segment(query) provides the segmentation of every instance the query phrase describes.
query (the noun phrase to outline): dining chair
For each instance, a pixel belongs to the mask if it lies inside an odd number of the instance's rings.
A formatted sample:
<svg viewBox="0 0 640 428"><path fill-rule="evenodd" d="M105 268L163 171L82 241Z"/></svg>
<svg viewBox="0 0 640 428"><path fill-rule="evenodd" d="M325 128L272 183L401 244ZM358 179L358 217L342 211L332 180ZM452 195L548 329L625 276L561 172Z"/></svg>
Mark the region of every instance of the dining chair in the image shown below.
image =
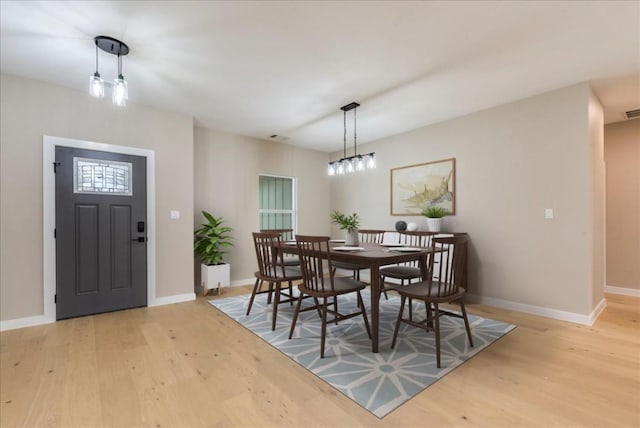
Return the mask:
<svg viewBox="0 0 640 428"><path fill-rule="evenodd" d="M279 233L281 236L282 240L289 241L294 240L293 229L261 229L260 232L263 233L270 233L268 232ZM294 256L291 256L286 254L283 256L284 266L299 266L298 258ZM269 301L270 304L270 298Z"/></svg>
<svg viewBox="0 0 640 428"><path fill-rule="evenodd" d="M467 258L467 236L455 236L454 237L438 238L432 238L432 252L429 258L429 275L427 279L396 289L401 298L400 308L394 331L391 349L395 347L396 341L401 323L405 323L429 331L435 331L437 367L441 368L440 347L440 318L444 315L463 319L470 346L473 347L473 342L470 327L463 300L466 291L461 284L466 270ZM425 303L426 319L418 321L414 320L410 310L409 318L403 318L404 308L408 298L410 307L414 299ZM460 306L460 313L448 311L440 308L440 304L457 302ZM434 262L436 251L439 255L440 260L437 266Z"/></svg>
<svg viewBox="0 0 640 428"><path fill-rule="evenodd" d="M422 277L422 273L418 261L413 261L385 267L380 269L380 292L384 294L386 299L388 299L387 291L396 289L405 285L405 280L410 284L412 280L417 279ZM399 244L411 247L430 247L432 239L438 233L426 231L399 231ZM400 284L395 283L385 282L386 278L392 278L400 281Z"/></svg>
<svg viewBox="0 0 640 428"><path fill-rule="evenodd" d="M365 229L358 230L358 238L360 243L370 243L381 244L384 238L385 230ZM333 274L335 274L337 268L351 271L354 279L360 280L360 271L368 269L368 267L366 266L345 262L333 262Z"/></svg>
<svg viewBox="0 0 640 428"><path fill-rule="evenodd" d="M335 277L329 247L329 237L315 236L305 236L297 235L296 238L299 258L302 275L302 281L298 286L300 297L297 303L292 321L289 339L292 338L299 313L312 310L318 311L321 319L321 334L320 357L324 358L326 331L327 324L344 320L361 315L364 319L365 327L370 339L371 333L364 303L360 292L368 285L352 278L340 277ZM347 314L338 313L338 296L356 292L357 296L358 310ZM306 295L314 298L315 305L302 308L301 302ZM325 259L328 268L325 276L324 263ZM332 315L333 319L327 320L327 313Z"/></svg>
<svg viewBox="0 0 640 428"><path fill-rule="evenodd" d="M282 303L289 303L292 305L297 299L293 294L293 282L303 279L300 270L294 267L285 266L282 251L279 250L282 244L281 233L277 232L253 232L253 237L255 249L259 270L255 272L256 279L250 299L246 314L249 315L256 295L259 294L268 293L268 304L273 296L272 330L275 330L277 315L278 305ZM288 293L280 288L283 282L288 283ZM264 283L268 283L268 288L263 290ZM283 301L280 296L285 297Z"/></svg>

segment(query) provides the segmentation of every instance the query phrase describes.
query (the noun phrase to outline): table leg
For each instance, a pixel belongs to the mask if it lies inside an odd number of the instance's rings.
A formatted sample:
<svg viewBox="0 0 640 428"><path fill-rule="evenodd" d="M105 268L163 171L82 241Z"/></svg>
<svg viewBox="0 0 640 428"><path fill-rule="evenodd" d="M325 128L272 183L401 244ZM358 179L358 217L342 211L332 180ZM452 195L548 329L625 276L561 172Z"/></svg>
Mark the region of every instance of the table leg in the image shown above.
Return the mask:
<svg viewBox="0 0 640 428"><path fill-rule="evenodd" d="M371 324L372 346L372 353L378 353L379 351L378 347L379 337L379 304L380 294L379 271L379 266L370 266L370 276L371 294L370 298L371 302Z"/></svg>

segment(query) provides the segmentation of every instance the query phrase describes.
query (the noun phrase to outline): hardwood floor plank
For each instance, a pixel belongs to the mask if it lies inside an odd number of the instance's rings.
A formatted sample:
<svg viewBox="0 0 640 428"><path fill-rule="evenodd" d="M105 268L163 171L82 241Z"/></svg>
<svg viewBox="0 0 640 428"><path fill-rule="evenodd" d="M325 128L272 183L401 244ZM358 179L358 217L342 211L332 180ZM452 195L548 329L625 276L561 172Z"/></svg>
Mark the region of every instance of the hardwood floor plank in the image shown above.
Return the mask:
<svg viewBox="0 0 640 428"><path fill-rule="evenodd" d="M467 305L470 313L515 324L519 327L380 420L207 303L212 295L191 302L103 314L0 333L0 427L78 427L82 426L125 427L137 426L162 427L288 427L329 426L354 427L478 426L495 427L640 427L640 298L607 295L607 307L593 326L583 326L476 304ZM250 292L248 287L223 289L222 297Z"/></svg>

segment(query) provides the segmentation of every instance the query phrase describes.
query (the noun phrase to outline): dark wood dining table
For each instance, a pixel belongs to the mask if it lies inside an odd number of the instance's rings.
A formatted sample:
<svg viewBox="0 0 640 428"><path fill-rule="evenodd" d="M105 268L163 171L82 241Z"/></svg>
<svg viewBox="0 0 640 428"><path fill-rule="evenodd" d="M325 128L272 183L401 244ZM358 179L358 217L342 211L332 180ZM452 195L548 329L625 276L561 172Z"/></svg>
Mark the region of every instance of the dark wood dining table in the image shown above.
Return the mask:
<svg viewBox="0 0 640 428"><path fill-rule="evenodd" d="M356 251L351 251L335 250L334 247L343 247L345 243L335 242L331 242L329 251L331 260L352 263L368 267L370 270L370 286L371 290L370 304L370 308L372 343L372 352L376 353L379 352L379 315L380 293L380 279L379 270L381 266L413 261L418 260L423 274L423 278L427 278L428 266L427 256L432 252L432 248L421 248L420 250L404 252L393 250L400 247L390 247L378 244L366 243L362 243L358 246L364 250ZM292 243L283 243L282 248L284 253L293 254L297 254L297 246ZM324 252L322 256L326 259L328 255Z"/></svg>

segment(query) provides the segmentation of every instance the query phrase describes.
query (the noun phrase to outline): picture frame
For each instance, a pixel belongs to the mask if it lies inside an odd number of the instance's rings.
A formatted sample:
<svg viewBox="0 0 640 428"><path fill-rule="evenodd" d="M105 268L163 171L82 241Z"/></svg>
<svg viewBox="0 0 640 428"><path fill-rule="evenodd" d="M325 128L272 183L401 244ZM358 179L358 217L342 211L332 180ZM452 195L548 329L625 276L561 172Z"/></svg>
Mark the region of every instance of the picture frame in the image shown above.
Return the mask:
<svg viewBox="0 0 640 428"><path fill-rule="evenodd" d="M409 216L420 215L423 210L430 206L439 206L448 210L451 215L455 214L455 157L429 162L390 169L391 200L390 209L392 216Z"/></svg>

